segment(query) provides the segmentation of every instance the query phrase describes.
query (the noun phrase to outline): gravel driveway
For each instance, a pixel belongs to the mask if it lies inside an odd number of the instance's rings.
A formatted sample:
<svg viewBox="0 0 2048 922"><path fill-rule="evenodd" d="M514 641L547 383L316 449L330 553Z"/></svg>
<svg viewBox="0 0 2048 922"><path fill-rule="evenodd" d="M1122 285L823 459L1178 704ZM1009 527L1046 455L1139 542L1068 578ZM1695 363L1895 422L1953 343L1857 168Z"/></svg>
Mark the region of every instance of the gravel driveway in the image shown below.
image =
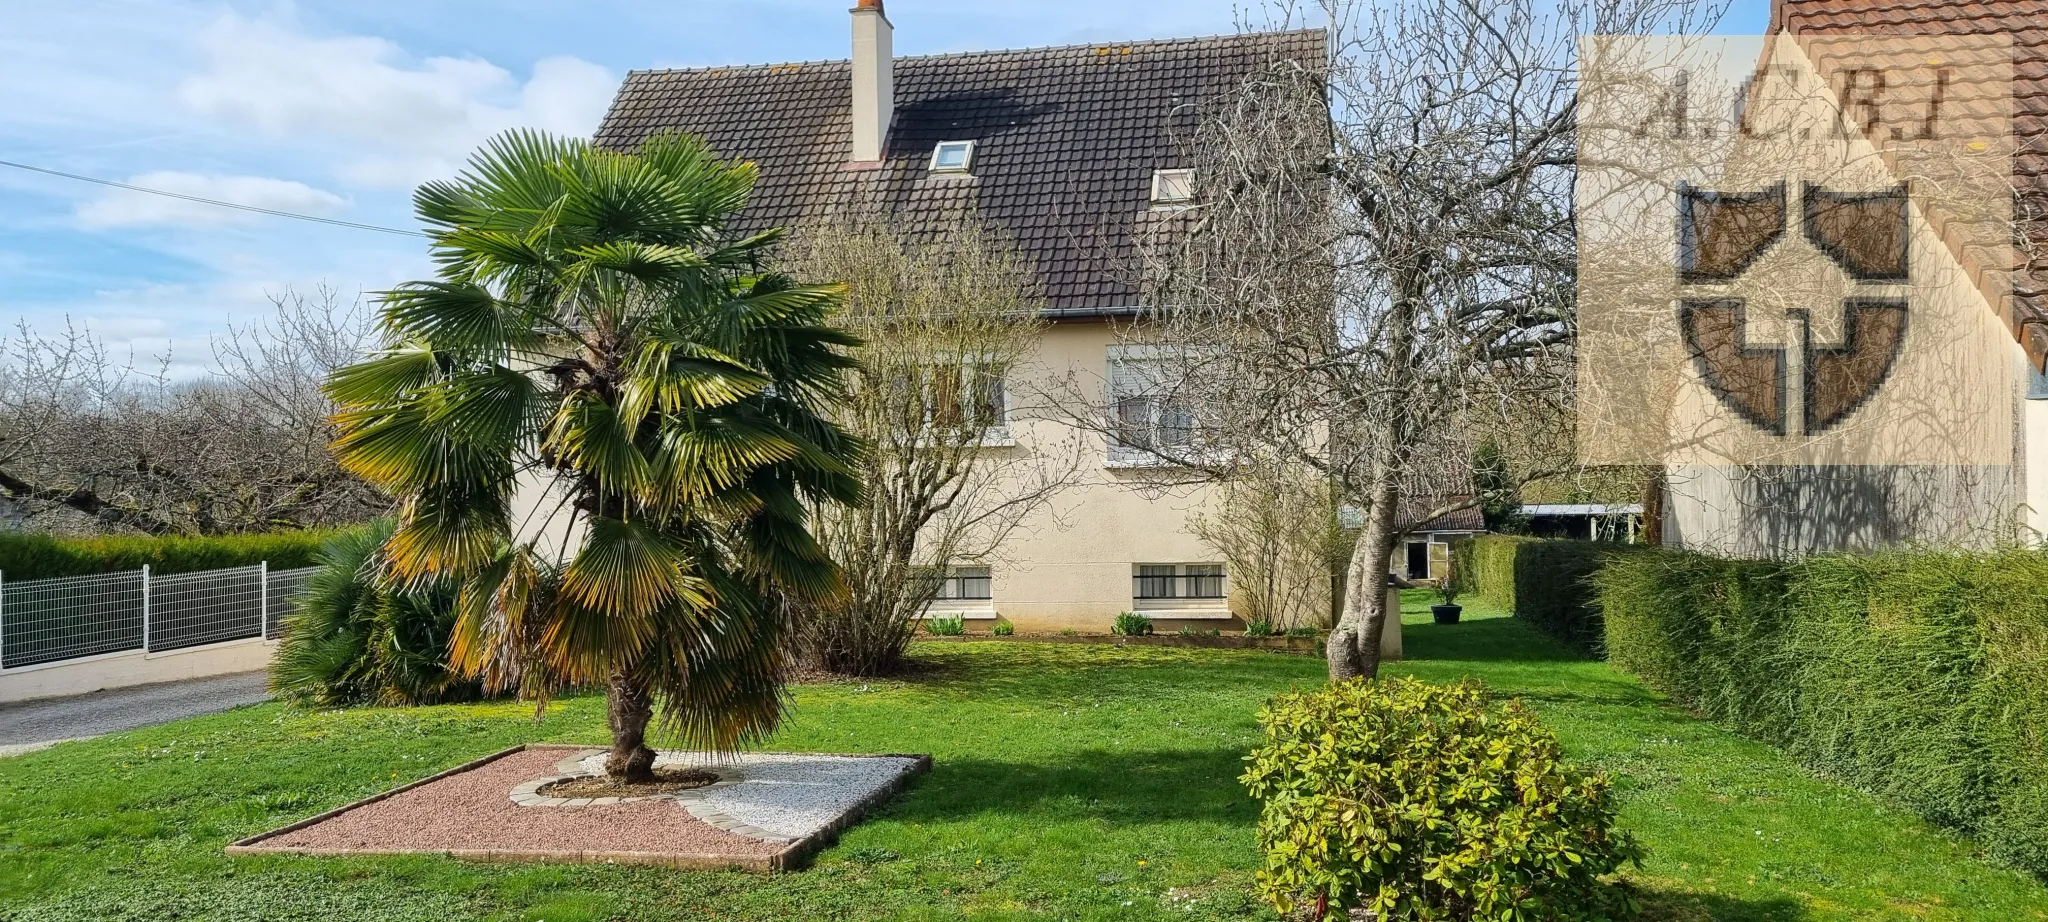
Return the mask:
<svg viewBox="0 0 2048 922"><path fill-rule="evenodd" d="M0 758L36 751L66 741L80 739L222 711L268 700L267 672L258 671L231 675L94 692L84 695L0 705Z"/></svg>

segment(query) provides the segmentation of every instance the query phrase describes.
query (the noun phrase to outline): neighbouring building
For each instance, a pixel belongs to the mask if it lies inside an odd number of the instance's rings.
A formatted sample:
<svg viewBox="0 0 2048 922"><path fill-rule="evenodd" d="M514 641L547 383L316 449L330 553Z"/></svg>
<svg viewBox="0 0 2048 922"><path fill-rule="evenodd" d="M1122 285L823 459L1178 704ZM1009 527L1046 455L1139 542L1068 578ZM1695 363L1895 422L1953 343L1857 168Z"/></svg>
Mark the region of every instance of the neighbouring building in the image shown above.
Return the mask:
<svg viewBox="0 0 2048 922"><path fill-rule="evenodd" d="M1122 390L1143 372L1144 350L1120 346L1118 327L1140 316L1140 293L1129 272L1142 230L1191 205L1194 183L1177 143L1205 101L1228 95L1257 69L1288 59L1320 69L1326 53L1321 30L896 58L892 28L880 0L860 0L853 12L852 60L632 72L595 136L603 147L629 151L654 132L680 131L704 137L721 155L757 163L761 178L738 231L802 224L855 195L881 201L901 215L971 207L1015 238L1042 283L1048 325L1031 360L1011 372L999 394L1052 393L1063 380L1099 398L1127 426L1161 439L1174 437L1173 410ZM949 572L935 610L976 619L1006 618L1025 630L1104 630L1120 611L1151 613L1163 628L1224 626L1232 620L1230 575L1220 554L1195 536L1188 520L1213 502L1208 485L1140 487L1159 478L1150 456L1046 414L1014 407L1005 420L1010 443L990 451L1034 452L1082 438L1087 462L1050 510L1011 535L998 560Z"/></svg>
<svg viewBox="0 0 2048 922"><path fill-rule="evenodd" d="M1983 464L1723 468L1674 465L1667 470L1662 532L1664 543L1742 556L1784 555L1907 544L1983 546L2012 542L2037 543L2048 526L2048 379L2041 373L2048 351L2048 279L2030 255L2048 242L2048 156L2048 24L2039 5L2021 0L1892 3L1873 0L1773 0L1772 31L1809 48L1815 41L1850 36L2011 36L2013 73L2011 104L2016 147L2011 163L2023 264L2010 274L1939 232L1917 225L1911 241L1917 258L1968 277L1957 296L1974 301L1977 315L2003 342L2004 361L1990 363L2006 383L2011 426L2009 453Z"/></svg>

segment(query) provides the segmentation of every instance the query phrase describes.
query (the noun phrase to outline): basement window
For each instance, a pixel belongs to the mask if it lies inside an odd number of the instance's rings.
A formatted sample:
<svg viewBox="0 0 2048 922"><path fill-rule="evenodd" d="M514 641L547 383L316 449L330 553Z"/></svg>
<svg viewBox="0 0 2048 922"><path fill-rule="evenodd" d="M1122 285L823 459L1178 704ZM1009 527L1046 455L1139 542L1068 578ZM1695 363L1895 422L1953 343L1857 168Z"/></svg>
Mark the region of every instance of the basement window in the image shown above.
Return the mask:
<svg viewBox="0 0 2048 922"><path fill-rule="evenodd" d="M929 170L936 173L969 173L972 163L975 141L942 141L935 148Z"/></svg>
<svg viewBox="0 0 2048 922"><path fill-rule="evenodd" d="M1171 205L1192 203L1195 197L1195 171L1191 169L1166 169L1154 171L1151 200L1154 204Z"/></svg>

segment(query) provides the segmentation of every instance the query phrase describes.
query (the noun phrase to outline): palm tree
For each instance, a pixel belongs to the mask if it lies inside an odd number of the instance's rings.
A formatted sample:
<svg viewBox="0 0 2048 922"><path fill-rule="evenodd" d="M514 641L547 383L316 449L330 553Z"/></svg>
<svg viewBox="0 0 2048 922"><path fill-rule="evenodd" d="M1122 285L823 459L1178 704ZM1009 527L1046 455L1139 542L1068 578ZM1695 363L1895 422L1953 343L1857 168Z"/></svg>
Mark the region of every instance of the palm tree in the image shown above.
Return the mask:
<svg viewBox="0 0 2048 922"><path fill-rule="evenodd" d="M628 155L538 133L512 132L488 142L456 180L421 186L415 210L431 232L438 277L385 292L380 313L389 348L334 375L328 390L341 406L335 451L346 468L399 497L398 525L384 549L389 575L400 582L453 578L461 583L450 665L488 687L544 697L565 685L606 685L613 744L606 771L628 782L650 781L654 754L644 741L656 711L686 746L728 752L773 730L783 714L783 613L788 602L841 592L838 570L809 533L806 510L822 503L858 503L861 488L849 465L862 446L829 420L856 339L825 324L843 294L840 285L802 285L762 267L781 231L736 238L727 230L757 179L753 165L719 161L699 138L662 134ZM567 549L551 557L523 522L515 534L511 499L520 483L548 485L569 521Z"/></svg>

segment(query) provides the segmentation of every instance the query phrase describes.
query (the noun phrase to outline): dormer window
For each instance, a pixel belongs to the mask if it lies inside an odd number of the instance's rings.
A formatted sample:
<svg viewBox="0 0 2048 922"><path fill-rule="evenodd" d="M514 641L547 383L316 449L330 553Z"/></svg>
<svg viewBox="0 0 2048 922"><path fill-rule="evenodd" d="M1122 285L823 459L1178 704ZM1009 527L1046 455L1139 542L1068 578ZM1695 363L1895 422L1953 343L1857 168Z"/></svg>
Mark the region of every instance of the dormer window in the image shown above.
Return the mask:
<svg viewBox="0 0 2048 922"><path fill-rule="evenodd" d="M930 171L936 173L968 173L971 168L975 145L973 140L939 142L935 148L930 165Z"/></svg>
<svg viewBox="0 0 2048 922"><path fill-rule="evenodd" d="M1191 169L1164 169L1155 171L1153 178L1151 201L1159 205L1179 205L1193 202L1195 197L1195 171Z"/></svg>

